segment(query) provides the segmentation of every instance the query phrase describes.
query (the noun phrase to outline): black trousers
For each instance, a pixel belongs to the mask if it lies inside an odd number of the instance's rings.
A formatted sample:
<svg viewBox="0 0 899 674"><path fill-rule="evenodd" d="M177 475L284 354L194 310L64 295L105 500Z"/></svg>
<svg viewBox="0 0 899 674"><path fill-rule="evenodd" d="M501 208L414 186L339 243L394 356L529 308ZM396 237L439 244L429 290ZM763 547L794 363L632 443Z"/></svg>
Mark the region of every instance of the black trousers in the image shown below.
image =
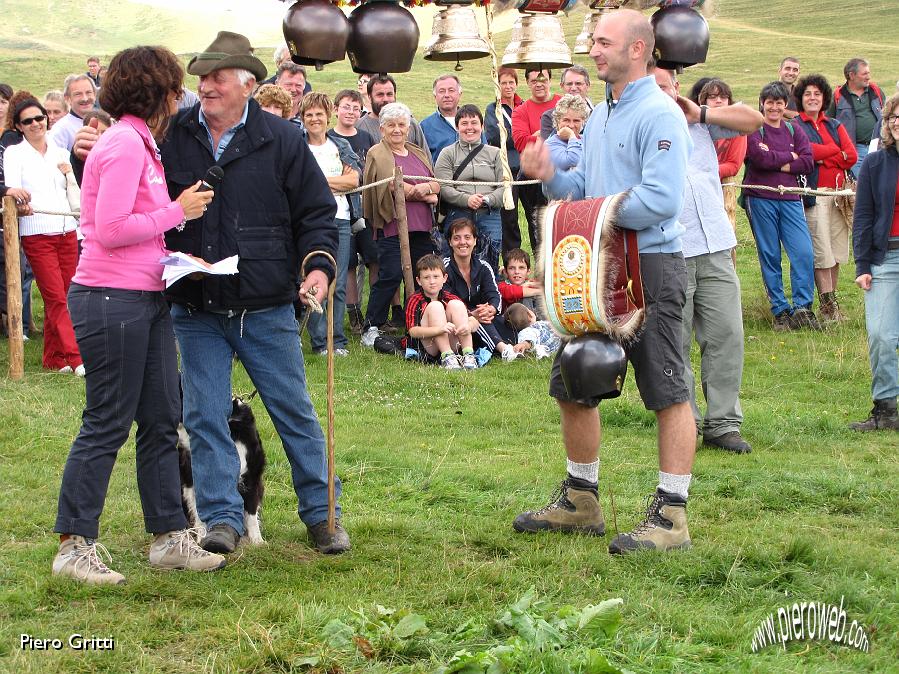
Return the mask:
<svg viewBox="0 0 899 674"><path fill-rule="evenodd" d="M136 467L138 488L147 532L158 533L183 529L187 524L182 507L178 456L176 446L181 409L175 340L168 306L160 292L88 287L72 283L68 295L68 306L86 371L86 399L81 428L71 447L62 478L55 532L96 538L112 470L120 447L127 441L133 421L137 421L136 440Z"/></svg>
<svg viewBox="0 0 899 674"><path fill-rule="evenodd" d="M502 244L503 262L505 263L506 253L513 249L521 247L521 234L518 216L518 209L520 198L518 186L512 185L513 209L508 210L504 209L501 210L502 234Z"/></svg>
<svg viewBox="0 0 899 674"><path fill-rule="evenodd" d="M519 195L525 214L528 225L528 232L533 256L536 257L539 253L539 246L541 238L540 227L540 216L543 209L548 203L540 184L519 185ZM521 179L527 178L521 175Z"/></svg>

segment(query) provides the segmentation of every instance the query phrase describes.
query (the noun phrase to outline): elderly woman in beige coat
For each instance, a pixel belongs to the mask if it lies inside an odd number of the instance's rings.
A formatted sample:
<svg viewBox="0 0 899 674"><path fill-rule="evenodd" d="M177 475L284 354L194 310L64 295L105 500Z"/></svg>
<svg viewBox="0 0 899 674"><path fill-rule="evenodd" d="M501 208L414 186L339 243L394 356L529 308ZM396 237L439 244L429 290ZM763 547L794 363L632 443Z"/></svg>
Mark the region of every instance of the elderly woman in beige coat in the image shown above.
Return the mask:
<svg viewBox="0 0 899 674"><path fill-rule="evenodd" d="M503 187L501 183L503 178L498 148L483 143L483 117L477 106L468 104L460 107L455 118L459 139L453 144L443 149L438 157L434 171L437 178L444 180L456 180L470 182L483 182L483 185L455 185L443 184L440 196L446 213L445 223L450 223L459 218L469 219L475 223L479 240L489 239L489 250L478 252L482 260L488 263L496 273L498 269L498 258L502 245L502 225L501 216Z"/></svg>
<svg viewBox="0 0 899 674"><path fill-rule="evenodd" d="M373 228L378 252L379 272L377 281L371 289L363 330L362 344L370 347L379 333L379 327L387 322L391 301L403 278L400 256L400 248L393 196L393 183L389 182L363 192L363 210L366 221ZM433 176L429 153L408 140L412 112L403 103L391 103L382 108L379 114L381 141L367 152L363 181L367 185L393 176L397 166L405 176ZM406 206L412 266L423 255L435 252L430 233L433 221L433 208L438 202L439 184L433 180L404 180L403 186Z"/></svg>

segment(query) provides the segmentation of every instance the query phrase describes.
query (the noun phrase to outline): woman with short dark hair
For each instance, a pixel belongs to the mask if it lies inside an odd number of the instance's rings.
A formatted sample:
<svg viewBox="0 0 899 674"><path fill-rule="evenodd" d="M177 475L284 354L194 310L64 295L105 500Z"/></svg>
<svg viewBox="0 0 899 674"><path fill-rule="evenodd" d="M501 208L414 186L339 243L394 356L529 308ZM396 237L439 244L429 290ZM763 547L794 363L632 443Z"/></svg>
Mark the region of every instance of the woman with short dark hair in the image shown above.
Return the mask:
<svg viewBox="0 0 899 674"><path fill-rule="evenodd" d="M487 183L483 185L471 184L442 184L440 197L444 204L447 223L460 218L467 218L475 223L479 240L489 241L489 250L478 251L496 274L498 268L498 261L503 239L501 213L503 196L502 169L498 148L482 143L483 118L477 106L469 104L459 107L455 119L459 140L441 150L434 168L435 176L440 179Z"/></svg>
<svg viewBox="0 0 899 674"><path fill-rule="evenodd" d="M799 113L795 120L804 129L810 140L815 168L807 175L808 187L839 190L845 187L846 174L857 162L857 151L844 125L837 120L825 116L824 111L828 109L832 98L832 89L825 77L819 74L811 74L799 80L794 87L794 95ZM847 320L839 308L836 295L840 265L848 262L850 222L836 204L836 197L819 195L804 198L805 214L812 240L814 252L814 274L819 296L819 317L825 322L835 322Z"/></svg>
<svg viewBox="0 0 899 674"><path fill-rule="evenodd" d="M812 151L807 136L799 126L783 119L789 93L783 82L773 82L763 87L759 99L764 118L763 127L748 136L747 165L743 183L772 189L744 188L745 206L757 247L762 276L774 318L773 329L779 331L805 328L819 330L820 326L812 309L814 297L813 249L799 194L778 191L779 187L799 188L799 176L809 173L813 167ZM786 300L783 279L781 245L786 252L790 262L790 282L793 302Z"/></svg>
<svg viewBox="0 0 899 674"><path fill-rule="evenodd" d="M179 377L172 321L163 294L161 258L167 254L163 233L201 217L214 193L198 191L199 182L184 191L174 202L170 199L157 145L182 95L183 70L176 56L162 47L134 47L114 55L100 93L100 104L119 121L101 136L85 162L82 186L81 226L84 234L82 254L68 296L76 335L86 366L85 406L80 430L70 449L61 484L55 531L61 534L59 551L53 562L52 573L90 584L120 584L125 577L107 567L100 556L105 550L96 540L110 476L118 451L128 437L132 423L137 422L135 438L138 489L147 531L155 535L148 554L151 566L165 569L214 570L225 566L224 558L201 549L187 524L182 505L177 441L181 409Z"/></svg>

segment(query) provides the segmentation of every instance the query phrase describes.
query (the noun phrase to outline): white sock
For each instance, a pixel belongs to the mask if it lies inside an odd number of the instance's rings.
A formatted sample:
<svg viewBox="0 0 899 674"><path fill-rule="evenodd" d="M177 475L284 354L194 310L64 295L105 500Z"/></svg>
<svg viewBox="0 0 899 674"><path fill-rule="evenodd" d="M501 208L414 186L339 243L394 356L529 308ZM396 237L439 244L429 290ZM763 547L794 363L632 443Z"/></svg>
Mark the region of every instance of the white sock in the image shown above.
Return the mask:
<svg viewBox="0 0 899 674"><path fill-rule="evenodd" d="M567 471L570 476L582 480L591 484L598 484L599 460L590 463L577 463L567 459Z"/></svg>
<svg viewBox="0 0 899 674"><path fill-rule="evenodd" d="M692 474L680 475L667 473L659 470L659 483L658 487L666 492L676 494L686 500L688 497L688 489L692 478Z"/></svg>

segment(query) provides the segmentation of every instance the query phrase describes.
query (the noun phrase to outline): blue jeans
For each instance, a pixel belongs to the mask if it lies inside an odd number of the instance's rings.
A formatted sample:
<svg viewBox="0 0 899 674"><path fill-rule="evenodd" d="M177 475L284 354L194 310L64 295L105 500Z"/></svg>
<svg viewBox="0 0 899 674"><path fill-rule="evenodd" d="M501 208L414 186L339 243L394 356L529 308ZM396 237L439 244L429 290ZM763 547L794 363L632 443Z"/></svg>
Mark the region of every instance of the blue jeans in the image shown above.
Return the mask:
<svg viewBox="0 0 899 674"><path fill-rule="evenodd" d="M802 202L798 200L792 201L747 197L747 211L757 246L762 276L770 302L772 314L776 316L784 311L792 311L796 308L812 308L814 296L814 256L810 234L805 220ZM781 261L781 243L790 261L790 282L792 294L792 308L786 298L783 283Z"/></svg>
<svg viewBox="0 0 899 674"><path fill-rule="evenodd" d="M872 373L872 399L877 400L895 399L899 394L899 358L896 351L899 346L899 250L888 250L881 265L872 265L871 270L872 279L871 288L864 293L866 324L868 339L869 356Z"/></svg>
<svg viewBox="0 0 899 674"><path fill-rule="evenodd" d="M306 387L304 365L293 305L287 304L254 313L227 315L187 310L183 305L173 304L171 311L182 360L183 409L184 423L191 440L192 462L198 514L206 525L226 523L243 535L243 501L237 489L240 465L228 425L232 394L231 385L233 354L237 355L252 380L281 440L291 468L294 489L298 498L300 519L309 527L327 519L327 462L324 436ZM335 479L336 496L341 494L340 481Z"/></svg>
<svg viewBox="0 0 899 674"><path fill-rule="evenodd" d="M866 157L869 151L869 143L855 144L858 154L858 160L851 170L856 179L858 178L861 166L865 157Z"/></svg>
<svg viewBox="0 0 899 674"><path fill-rule="evenodd" d="M498 267L499 253L502 248L503 236L503 229L501 213L500 209L485 209L474 211L470 209L450 209L443 224L447 226L454 220L460 218L471 219L475 222L478 235L486 234L492 242L492 248L488 255L480 259L491 265L495 275L498 273Z"/></svg>
<svg viewBox="0 0 899 674"><path fill-rule="evenodd" d="M350 221L345 219L334 219L338 229L339 239L336 257L337 270L334 300L334 348L346 348L348 341L345 333L344 326L346 283L351 241ZM308 322L308 331L310 335L312 349L317 352L326 349L328 301L324 301L322 305L324 310L323 314L312 312Z"/></svg>

